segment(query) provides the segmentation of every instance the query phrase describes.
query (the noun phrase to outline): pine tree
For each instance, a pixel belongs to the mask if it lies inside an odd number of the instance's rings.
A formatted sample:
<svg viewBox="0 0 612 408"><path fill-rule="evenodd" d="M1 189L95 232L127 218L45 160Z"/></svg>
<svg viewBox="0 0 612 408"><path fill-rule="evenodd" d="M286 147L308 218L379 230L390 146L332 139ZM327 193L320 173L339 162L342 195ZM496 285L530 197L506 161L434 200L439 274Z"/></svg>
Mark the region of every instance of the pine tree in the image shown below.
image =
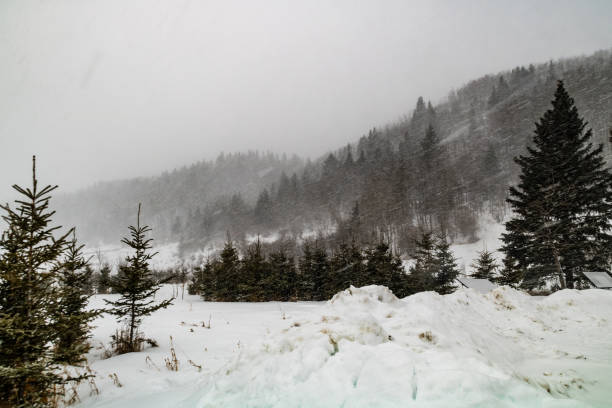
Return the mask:
<svg viewBox="0 0 612 408"><path fill-rule="evenodd" d="M408 285L410 293L414 293L433 290L435 286L434 278L438 271L438 267L435 252L435 241L431 233L424 233L421 238L415 242L415 253L414 257L415 261L414 265L411 267L410 272Z"/></svg>
<svg viewBox="0 0 612 408"><path fill-rule="evenodd" d="M104 294L108 293L111 287L111 267L106 263L101 266L98 280L97 285L97 294Z"/></svg>
<svg viewBox="0 0 612 408"><path fill-rule="evenodd" d="M474 268L474 272L470 276L477 279L483 279L494 280L495 276L498 266L493 255L493 253L486 250L478 252L479 256L471 266Z"/></svg>
<svg viewBox="0 0 612 408"><path fill-rule="evenodd" d="M456 261L450 249L450 245L444 237L439 237L435 246L435 261L437 269L435 280L435 289L438 293L443 294L451 293L456 289L455 282L459 272Z"/></svg>
<svg viewBox="0 0 612 408"><path fill-rule="evenodd" d="M47 406L55 394L54 387L67 381L55 373L57 367L53 357L52 345L57 337L57 328L51 316L55 314L58 296L56 266L65 250L69 232L59 236L53 236L59 227L50 227L54 212L49 210L50 193L58 187L49 185L39 190L34 157L33 162L33 188L12 187L24 198L16 202L16 210L7 205L1 206L5 213L2 217L9 225L0 238L0 402L11 407L30 407Z"/></svg>
<svg viewBox="0 0 612 408"><path fill-rule="evenodd" d="M119 274L113 281L114 290L122 296L116 301L104 300L111 308L106 311L116 316L118 320L126 325L125 330L120 332L114 338L115 348L118 353L140 351L144 340L138 330L143 318L160 309L168 307L174 299L167 299L156 303L153 297L158 291L163 283L169 279L159 282L154 279L149 267L149 262L156 253L151 253L152 239L146 238L146 234L152 230L147 226L140 226L140 218L141 206L139 203L136 226L129 226L130 238L122 238L122 242L135 251L133 254L126 257L125 264L119 266Z"/></svg>
<svg viewBox="0 0 612 408"><path fill-rule="evenodd" d="M537 123L532 146L527 148L529 154L515 159L522 172L519 185L511 188L509 201L516 215L506 225L506 231L503 235L503 251L509 260L507 264L523 277L522 286L528 288L540 287L552 279L558 280L559 286L573 288L576 282L583 280L582 272L590 270L605 270L612 258L612 236L610 232L610 220L612 216L612 175L606 166L602 153L603 146L594 147L591 141L592 133L590 129L585 132L586 124L579 115L573 100L565 90L563 82L559 81L552 106Z"/></svg>
<svg viewBox="0 0 612 408"><path fill-rule="evenodd" d="M218 301L235 301L239 300L240 266L240 262L237 251L228 235L228 238L220 255L220 259L213 264L213 273L215 277L216 287L216 297ZM204 296L207 296L205 292Z"/></svg>
<svg viewBox="0 0 612 408"><path fill-rule="evenodd" d="M386 286L395 294L400 297L407 296L407 279L401 261L393 255L388 244L381 241L377 245L366 252L365 261L365 271L369 280L368 284L373 284Z"/></svg>
<svg viewBox="0 0 612 408"><path fill-rule="evenodd" d="M501 269L499 276L495 278L495 282L500 285L507 285L513 287L517 287L523 281L524 275L524 270L516 266L516 262L510 257L503 258L503 266Z"/></svg>
<svg viewBox="0 0 612 408"><path fill-rule="evenodd" d="M315 245L313 256L312 269L314 287L313 288L313 300L317 301L326 300L324 288L325 282L328 278L329 274L329 262L327 253L325 249L322 245Z"/></svg>
<svg viewBox="0 0 612 408"><path fill-rule="evenodd" d="M325 289L326 297L329 298L338 292L343 290L351 286L363 286L363 281L365 281L364 272L363 255L353 239L351 246L342 243L334 253L330 260L329 275L325 283Z"/></svg>
<svg viewBox="0 0 612 408"><path fill-rule="evenodd" d="M328 277L329 271L329 264L326 251L316 241L314 245L306 241L302 247L303 253L299 260L299 287L300 297L304 300L316 300L314 301L324 300L326 296L325 289L325 283Z"/></svg>
<svg viewBox="0 0 612 408"><path fill-rule="evenodd" d="M296 298L296 287L297 279L294 259L288 256L284 248L280 248L276 251L272 252L269 256L268 261L269 271L267 275L264 279L263 286L265 300L288 301Z"/></svg>
<svg viewBox="0 0 612 408"><path fill-rule="evenodd" d="M240 296L238 300L255 302L264 300L264 280L267 276L269 270L269 266L262 251L260 239L258 238L256 242L250 245L245 256L241 264L241 270L239 288Z"/></svg>
<svg viewBox="0 0 612 408"><path fill-rule="evenodd" d="M85 355L91 347L88 341L91 329L90 323L100 312L96 310L86 310L91 292L88 288L93 270L89 266L88 261L82 254L83 245L78 245L74 232L72 239L68 244L65 256L58 268L59 300L55 314L58 334L54 352L56 361L72 365L79 365L86 360Z"/></svg>

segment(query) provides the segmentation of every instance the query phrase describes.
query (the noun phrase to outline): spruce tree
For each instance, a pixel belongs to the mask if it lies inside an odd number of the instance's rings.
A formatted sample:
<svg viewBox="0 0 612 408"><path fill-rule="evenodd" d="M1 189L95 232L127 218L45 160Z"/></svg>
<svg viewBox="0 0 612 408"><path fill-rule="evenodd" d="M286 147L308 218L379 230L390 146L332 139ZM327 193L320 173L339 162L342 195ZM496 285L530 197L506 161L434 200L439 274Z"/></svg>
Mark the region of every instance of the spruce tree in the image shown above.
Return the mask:
<svg viewBox="0 0 612 408"><path fill-rule="evenodd" d="M110 266L106 263L101 266L97 286L97 294L107 294L111 288L111 270Z"/></svg>
<svg viewBox="0 0 612 408"><path fill-rule="evenodd" d="M57 264L65 250L69 232L55 237L58 227L50 227L54 212L49 210L50 193L58 186L49 186L39 189L36 177L35 157L33 159L33 184L31 188L13 187L22 197L13 209L7 204L1 207L4 211L3 219L8 225L0 240L0 401L11 407L36 407L49 405L55 393L54 386L64 383L67 379L56 374L57 365L53 357L52 345L57 339L57 328L52 318L55 314L59 295L57 285Z"/></svg>
<svg viewBox="0 0 612 408"><path fill-rule="evenodd" d="M325 292L324 288L325 282L328 278L329 274L329 262L327 253L323 245L315 245L313 256L312 269L314 286L313 289L313 300L317 301L326 300Z"/></svg>
<svg viewBox="0 0 612 408"><path fill-rule="evenodd" d="M507 257L503 259L503 266L500 271L499 276L495 278L495 282L500 285L505 285L513 287L517 287L523 281L524 275L524 269L518 268L516 267L516 263L511 257Z"/></svg>
<svg viewBox="0 0 612 408"><path fill-rule="evenodd" d="M455 282L459 272L455 259L450 249L450 245L444 237L439 237L435 246L435 261L437 269L435 277L435 289L438 293L443 294L451 293L456 289Z"/></svg>
<svg viewBox="0 0 612 408"><path fill-rule="evenodd" d="M423 291L429 291L434 289L435 285L434 279L437 272L437 263L435 253L435 241L431 233L423 233L421 239L415 241L415 252L414 256L415 262L410 269L408 287L410 293L415 293Z"/></svg>
<svg viewBox="0 0 612 408"><path fill-rule="evenodd" d="M478 252L479 256L471 266L475 269L471 275L471 277L478 279L483 279L494 280L495 276L498 266L492 252L485 250Z"/></svg>
<svg viewBox="0 0 612 408"><path fill-rule="evenodd" d="M612 175L607 167L602 154L603 146L594 147L591 141L592 133L590 129L585 131L587 124L579 115L573 100L565 90L563 83L559 80L552 105L536 125L532 146L527 148L528 154L515 159L521 169L520 182L517 187L511 187L508 201L513 208L515 216L506 223L506 232L502 237L504 244L502 249L509 260L505 263L523 277L521 285L527 288L539 287L552 280L557 281L560 287L573 288L576 282L583 280L582 272L605 270L611 261L612 239L610 232L610 220L612 216Z"/></svg>
<svg viewBox="0 0 612 408"><path fill-rule="evenodd" d="M170 306L173 299L168 299L155 303L154 296L166 280L160 282L156 281L151 272L149 266L150 261L156 253L150 253L152 238L146 238L146 234L152 230L148 226L140 226L140 218L141 206L139 203L136 226L129 226L130 236L122 239L122 243L134 250L133 254L126 257L125 264L121 265L118 276L113 280L114 289L122 296L116 301L104 300L111 308L106 311L116 316L119 321L125 324L125 331L121 330L114 339L116 351L120 353L127 352L140 351L144 340L138 330L143 318L160 309Z"/></svg>
<svg viewBox="0 0 612 408"><path fill-rule="evenodd" d="M355 286L362 286L362 282L364 273L363 268L363 257L354 240L350 246L343 242L333 254L330 260L329 276L325 283L325 289L326 297L330 298L338 292L347 288L352 285Z"/></svg>
<svg viewBox="0 0 612 408"><path fill-rule="evenodd" d="M82 254L83 245L78 244L73 230L73 236L67 247L65 256L58 268L59 300L55 314L58 336L55 347L55 360L59 362L74 365L79 365L85 361L85 355L91 347L88 341L91 329L90 323L100 312L96 310L90 310L86 309L91 292L88 288L93 270L89 266L88 261Z"/></svg>
<svg viewBox="0 0 612 408"><path fill-rule="evenodd" d="M245 256L241 264L241 270L239 288L240 298L237 300L255 302L264 300L264 280L267 276L269 270L269 266L262 251L260 239L258 238L256 242L250 245Z"/></svg>
<svg viewBox="0 0 612 408"><path fill-rule="evenodd" d="M369 280L368 284L382 285L387 287L395 294L400 297L407 296L407 279L401 261L393 255L388 244L381 241L377 245L366 252L365 261L365 270Z"/></svg>
<svg viewBox="0 0 612 408"><path fill-rule="evenodd" d="M218 292L217 265L218 261L214 260L208 260L205 264L201 269L200 276L199 289L199 293L205 300L210 301L218 299Z"/></svg>
<svg viewBox="0 0 612 408"><path fill-rule="evenodd" d="M299 261L299 269L300 273L299 277L301 298L305 300L313 300L317 301L326 299L325 282L327 281L329 272L329 264L326 251L316 242L312 244L306 241L303 246L303 254Z"/></svg>
<svg viewBox="0 0 612 408"><path fill-rule="evenodd" d="M280 248L276 251L272 252L269 256L268 261L269 271L263 282L263 288L266 300L288 301L296 298L296 283L297 279L294 259L288 256L284 248Z"/></svg>
<svg viewBox="0 0 612 408"><path fill-rule="evenodd" d="M237 249L234 246L229 236L220 255L220 259L213 264L213 274L215 278L216 286L216 297L218 301L235 301L239 300L240 266L240 262ZM203 296L207 296L205 292Z"/></svg>

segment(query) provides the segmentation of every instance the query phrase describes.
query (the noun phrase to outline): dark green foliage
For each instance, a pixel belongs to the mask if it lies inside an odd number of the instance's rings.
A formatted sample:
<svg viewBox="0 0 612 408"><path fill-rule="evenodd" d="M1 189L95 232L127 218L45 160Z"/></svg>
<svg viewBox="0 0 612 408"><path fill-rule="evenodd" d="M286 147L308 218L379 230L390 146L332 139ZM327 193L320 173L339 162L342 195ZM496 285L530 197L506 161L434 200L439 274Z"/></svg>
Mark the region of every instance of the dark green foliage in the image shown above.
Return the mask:
<svg viewBox="0 0 612 408"><path fill-rule="evenodd" d="M435 254L435 241L431 233L424 233L421 238L422 239L416 241L415 251L414 256L415 262L410 270L409 287L411 293L433 290L435 285L434 278L438 269Z"/></svg>
<svg viewBox="0 0 612 408"><path fill-rule="evenodd" d="M269 269L263 283L263 295L265 300L288 301L297 299L297 276L294 258L288 256L287 252L282 247L273 252L269 255L267 265Z"/></svg>
<svg viewBox="0 0 612 408"><path fill-rule="evenodd" d="M366 251L365 260L365 280L366 284L384 285L388 287L399 297L405 297L407 294L407 276L399 259L392 254L389 245L383 242L379 242L376 246Z"/></svg>
<svg viewBox="0 0 612 408"><path fill-rule="evenodd" d="M478 252L479 256L471 266L475 269L471 275L471 277L478 279L483 279L494 280L498 266L493 255L493 253L486 250Z"/></svg>
<svg viewBox="0 0 612 408"><path fill-rule="evenodd" d="M389 245L383 242L371 248L361 249L354 240L350 245L341 243L330 257L325 247L320 241L305 241L302 247L302 254L298 259L297 266L294 258L285 247L281 246L266 254L261 243L257 241L248 248L242 260L229 240L219 257L210 261L203 267L194 268L190 293L199 294L207 301L278 301L301 300L318 301L330 299L333 295L351 286L382 285L387 286L399 296L403 297L409 295L408 277L399 258L393 255Z"/></svg>
<svg viewBox="0 0 612 408"><path fill-rule="evenodd" d="M101 312L94 310L86 310L91 290L91 278L93 271L89 268L88 261L82 254L83 245L78 245L75 235L68 244L65 255L57 269L58 277L59 295L57 307L55 311L58 336L55 346L54 357L56 361L72 365L79 365L86 361L85 355L91 347L88 342L91 328L90 323Z"/></svg>
<svg viewBox="0 0 612 408"><path fill-rule="evenodd" d="M325 279L328 275L329 269L329 262L325 248L321 246L316 242L314 243L306 242L303 247L303 254L299 261L299 278L300 282L299 289L300 298L306 300L325 300Z"/></svg>
<svg viewBox="0 0 612 408"><path fill-rule="evenodd" d="M450 245L444 237L439 237L436 244L435 251L435 256L438 270L435 276L435 285L434 290L441 294L445 294L452 293L456 288L455 281L459 272L455 259L450 249Z"/></svg>
<svg viewBox="0 0 612 408"><path fill-rule="evenodd" d="M525 274L523 268L521 268L515 260L509 257L503 258L503 267L501 268L499 276L495 280L496 283L500 285L507 285L516 288L523 280Z"/></svg>
<svg viewBox="0 0 612 408"><path fill-rule="evenodd" d="M139 335L138 330L143 318L158 310L169 306L173 299L168 299L155 303L154 297L163 282L159 282L155 280L149 268L149 262L155 254L150 252L152 239L145 237L150 230L149 226L140 226L140 205L139 203L136 226L129 226L130 238L125 238L121 241L135 251L132 255L126 257L126 264L120 265L118 275L113 281L113 287L121 296L117 301L104 300L111 308L106 311L116 316L118 320L125 324L125 339L114 338L115 344L122 344L119 351L124 352L140 351L143 339Z"/></svg>
<svg viewBox="0 0 612 408"><path fill-rule="evenodd" d="M261 243L259 239L247 249L246 256L243 258L240 270L240 276L238 288L239 295L237 300L252 301L258 301L264 298L263 292L264 288L262 284L270 269L268 264L262 251Z"/></svg>
<svg viewBox="0 0 612 408"><path fill-rule="evenodd" d="M612 236L610 232L610 220L612 216L612 175L606 166L602 153L603 146L594 147L591 141L592 133L578 113L573 100L565 90L563 83L559 80L552 106L537 123L532 146L527 148L529 155L517 157L516 162L521 168L520 182L517 187L511 187L508 201L516 214L506 225L506 231L503 235L504 245L502 249L509 260L506 266L523 273L521 285L526 288L538 288L551 281L557 281L559 286L573 288L575 284L583 279L581 272L591 270L606 270L612 258Z"/></svg>
<svg viewBox="0 0 612 408"><path fill-rule="evenodd" d="M188 284L188 295L201 295L203 290L204 282L204 266L195 266L192 271L190 281Z"/></svg>
<svg viewBox="0 0 612 408"><path fill-rule="evenodd" d="M424 233L421 239L416 241L415 262L410 272L408 288L411 294L422 291L436 291L441 294L452 293L455 289L455 280L459 272L454 258L449 245L445 238L434 238L431 233Z"/></svg>
<svg viewBox="0 0 612 408"><path fill-rule="evenodd" d="M58 187L47 186L39 190L35 170L35 159L33 159L33 187L24 189L16 185L12 186L23 198L16 202L16 210L7 205L1 206L4 211L3 219L8 225L0 240L0 401L12 407L34 407L48 405L54 394L53 386L63 384L66 380L55 373L56 367L52 347L57 338L57 326L51 317L55 315L59 293L57 285L57 267L66 248L68 232L55 237L58 227L50 227L53 211L49 210L50 193Z"/></svg>
<svg viewBox="0 0 612 408"><path fill-rule="evenodd" d="M204 290L204 296L219 301L238 301L240 298L240 290L239 286L241 278L240 273L240 262L237 250L230 239L228 239L220 255L220 259L212 265L212 276L216 284L214 294L212 292L208 296Z"/></svg>
<svg viewBox="0 0 612 408"><path fill-rule="evenodd" d="M109 265L105 263L100 269L97 284L97 293L104 294L108 293L111 289L111 269Z"/></svg>
<svg viewBox="0 0 612 408"><path fill-rule="evenodd" d="M364 260L361 250L353 240L351 246L342 243L334 253L330 260L330 264L329 275L325 282L325 294L328 299L340 290L348 288L352 285L357 287L362 286L362 282L366 282Z"/></svg>

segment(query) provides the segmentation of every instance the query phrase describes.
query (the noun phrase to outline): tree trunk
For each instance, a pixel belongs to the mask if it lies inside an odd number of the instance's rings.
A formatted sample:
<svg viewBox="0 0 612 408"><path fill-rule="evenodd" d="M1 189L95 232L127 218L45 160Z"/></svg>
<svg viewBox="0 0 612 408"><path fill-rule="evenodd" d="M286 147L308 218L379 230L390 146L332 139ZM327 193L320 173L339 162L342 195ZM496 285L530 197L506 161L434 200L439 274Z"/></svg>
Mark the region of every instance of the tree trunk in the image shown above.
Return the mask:
<svg viewBox="0 0 612 408"><path fill-rule="evenodd" d="M561 289L565 289L566 287L566 282L564 274L563 274L559 258L559 254L557 249L553 247L553 254L555 262L555 267L557 274L559 278Z"/></svg>

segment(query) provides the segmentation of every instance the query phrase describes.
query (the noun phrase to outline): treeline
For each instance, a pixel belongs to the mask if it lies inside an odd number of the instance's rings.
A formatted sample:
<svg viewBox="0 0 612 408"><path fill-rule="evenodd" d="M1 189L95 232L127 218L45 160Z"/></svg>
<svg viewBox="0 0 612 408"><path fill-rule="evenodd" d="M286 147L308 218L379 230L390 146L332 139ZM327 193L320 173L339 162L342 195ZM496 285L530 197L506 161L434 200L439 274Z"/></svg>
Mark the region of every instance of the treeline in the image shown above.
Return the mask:
<svg viewBox="0 0 612 408"><path fill-rule="evenodd" d="M430 234L425 234L416 242L417 252L409 274L398 257L392 254L388 244L380 242L373 246L361 247L354 241L341 244L330 251L326 250L325 245L316 240L304 242L297 257L283 246L266 252L259 240L249 246L242 258L232 240L228 240L218 256L208 260L204 265L194 268L188 290L190 294L198 294L208 301L317 301L328 300L335 294L351 286L381 285L389 287L400 298L417 292L433 290L443 294L452 292L455 287L455 279L459 272L446 239L434 237Z"/></svg>
<svg viewBox="0 0 612 408"><path fill-rule="evenodd" d="M117 181L100 182L79 191L61 194L55 197L59 222L64 225L79 225L79 235L83 241L92 244L113 242L130 222L133 216L133 203L142 203L147 210L147 217L159 241L178 241L189 230L204 230L213 235L206 216L215 213L215 228L219 227L219 239L223 239L225 226L230 226L235 214L253 205L260 191L277 180L283 171L289 173L300 171L304 163L299 157L282 155L265 152L250 151L245 153L220 154L215 160L204 161L163 173L158 176ZM227 211L227 203L234 198L234 205L231 211Z"/></svg>

